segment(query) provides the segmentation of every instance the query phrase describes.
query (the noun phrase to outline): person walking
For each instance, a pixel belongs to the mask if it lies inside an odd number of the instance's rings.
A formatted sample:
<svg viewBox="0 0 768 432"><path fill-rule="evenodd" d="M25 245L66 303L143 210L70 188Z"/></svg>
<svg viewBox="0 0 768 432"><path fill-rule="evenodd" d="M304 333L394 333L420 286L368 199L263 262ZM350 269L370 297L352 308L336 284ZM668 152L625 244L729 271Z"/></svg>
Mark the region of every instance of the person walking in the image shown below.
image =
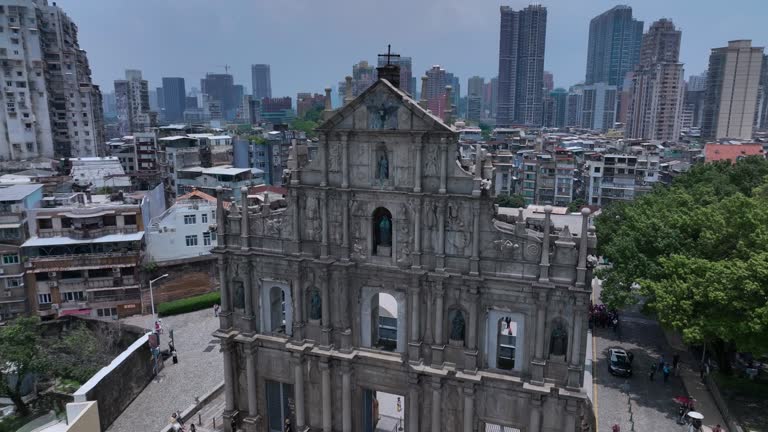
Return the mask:
<svg viewBox="0 0 768 432"><path fill-rule="evenodd" d="M654 377L657 369L657 367L655 363L651 363L651 365L649 373L649 379L650 381L654 381Z"/></svg>
<svg viewBox="0 0 768 432"><path fill-rule="evenodd" d="M191 423L190 425L189 432L197 432L196 427L194 423Z"/></svg>
<svg viewBox="0 0 768 432"><path fill-rule="evenodd" d="M664 383L667 383L669 378L670 373L671 371L669 365L664 365L663 370L663 379Z"/></svg>
<svg viewBox="0 0 768 432"><path fill-rule="evenodd" d="M712 432L725 432L721 426L722 425L718 424L712 430Z"/></svg>
<svg viewBox="0 0 768 432"><path fill-rule="evenodd" d="M286 417L284 423L284 432L293 432L293 430L290 419L289 417Z"/></svg>
<svg viewBox="0 0 768 432"><path fill-rule="evenodd" d="M213 305L214 317L218 317L219 315L219 310L220 306L217 304L215 304Z"/></svg>
<svg viewBox="0 0 768 432"><path fill-rule="evenodd" d="M673 373L675 376L679 376L680 354L674 354L672 363L673 365L672 370L673 368Z"/></svg>

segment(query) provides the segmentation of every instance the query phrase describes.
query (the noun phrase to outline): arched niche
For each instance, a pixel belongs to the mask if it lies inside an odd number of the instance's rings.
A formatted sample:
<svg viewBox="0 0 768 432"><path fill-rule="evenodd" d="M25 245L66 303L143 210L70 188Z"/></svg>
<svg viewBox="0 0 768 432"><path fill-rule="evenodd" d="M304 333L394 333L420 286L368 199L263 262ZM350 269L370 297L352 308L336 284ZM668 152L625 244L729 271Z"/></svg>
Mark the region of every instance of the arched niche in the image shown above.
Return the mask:
<svg viewBox="0 0 768 432"><path fill-rule="evenodd" d="M406 339L406 296L402 292L372 287L364 287L362 294L360 306L361 320L361 346L371 348L382 346L382 336L392 340L391 326L395 328L395 338L394 351L399 352L405 352ZM396 319L396 323L391 322L392 317ZM388 334L382 335L382 330ZM386 319L380 321L382 317Z"/></svg>
<svg viewBox="0 0 768 432"><path fill-rule="evenodd" d="M293 306L291 291L289 285L283 282L268 280L263 280L261 294L262 298L261 304L262 328L265 334L275 333L292 336Z"/></svg>

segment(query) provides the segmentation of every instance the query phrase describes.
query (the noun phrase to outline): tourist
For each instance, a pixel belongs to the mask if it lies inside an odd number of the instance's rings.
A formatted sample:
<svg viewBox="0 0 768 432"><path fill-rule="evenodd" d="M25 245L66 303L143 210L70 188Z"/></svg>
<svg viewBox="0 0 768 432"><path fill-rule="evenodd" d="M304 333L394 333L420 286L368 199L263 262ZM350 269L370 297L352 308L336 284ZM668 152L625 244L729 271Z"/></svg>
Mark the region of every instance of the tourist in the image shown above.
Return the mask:
<svg viewBox="0 0 768 432"><path fill-rule="evenodd" d="M219 313L219 308L221 307L217 304L215 304L213 305L214 317L218 317Z"/></svg>
<svg viewBox="0 0 768 432"><path fill-rule="evenodd" d="M198 432L196 431L196 427L193 422L192 424L190 424L189 432Z"/></svg>
<svg viewBox="0 0 768 432"><path fill-rule="evenodd" d="M668 364L665 364L663 368L663 379L666 384L668 381L671 370Z"/></svg>
<svg viewBox="0 0 768 432"><path fill-rule="evenodd" d="M654 377L656 372L657 367L655 363L651 363L651 365L649 375L649 379L650 381L654 381Z"/></svg>
<svg viewBox="0 0 768 432"><path fill-rule="evenodd" d="M679 370L680 358L679 354L674 354L673 357L673 372L675 376L679 376Z"/></svg>
<svg viewBox="0 0 768 432"><path fill-rule="evenodd" d="M290 419L291 418L287 417L285 419L284 425L285 424L284 428L284 432L293 432L293 428L292 428Z"/></svg>
<svg viewBox="0 0 768 432"><path fill-rule="evenodd" d="M721 426L722 425L718 424L712 430L712 432L725 432Z"/></svg>

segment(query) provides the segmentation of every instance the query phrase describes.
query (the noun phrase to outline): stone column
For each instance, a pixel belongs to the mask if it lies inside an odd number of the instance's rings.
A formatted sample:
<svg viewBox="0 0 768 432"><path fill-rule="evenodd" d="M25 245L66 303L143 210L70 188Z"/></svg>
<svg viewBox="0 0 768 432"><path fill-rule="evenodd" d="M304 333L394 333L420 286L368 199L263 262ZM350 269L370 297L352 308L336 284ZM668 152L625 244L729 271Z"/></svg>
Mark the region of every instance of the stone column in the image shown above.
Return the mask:
<svg viewBox="0 0 768 432"><path fill-rule="evenodd" d="M297 431L304 431L306 425L305 418L305 402L304 387L303 364L303 360L301 355L296 355L293 360L294 365L294 384L296 415L296 427Z"/></svg>
<svg viewBox="0 0 768 432"><path fill-rule="evenodd" d="M536 305L536 320L534 357L531 362L531 368L532 382L540 385L544 383L544 370L546 365L545 354L545 328L546 312L547 296L546 292L540 291L538 297Z"/></svg>
<svg viewBox="0 0 768 432"><path fill-rule="evenodd" d="M257 405L258 400L257 397L257 361L258 347L254 344L248 346L246 357L247 392L248 398L248 414L250 418L258 418Z"/></svg>
<svg viewBox="0 0 768 432"><path fill-rule="evenodd" d="M330 370L330 366L327 358L322 358L320 363L322 394L322 422L323 432L332 432L331 390Z"/></svg>
<svg viewBox="0 0 768 432"><path fill-rule="evenodd" d="M441 379L438 377L432 377L431 387L432 389L432 398L431 421L431 432L442 432L441 417Z"/></svg>
<svg viewBox="0 0 768 432"><path fill-rule="evenodd" d="M318 157L321 170L321 176L320 187L326 187L328 184L328 165L327 161L328 155L328 144L329 137L326 133L321 133L319 137Z"/></svg>
<svg viewBox="0 0 768 432"><path fill-rule="evenodd" d="M328 214L328 194L327 190L322 190L321 194L322 200L320 207L321 215L321 230L322 228L320 254L321 258L327 258L329 254L329 243L328 239L329 237Z"/></svg>
<svg viewBox="0 0 768 432"><path fill-rule="evenodd" d="M409 377L408 411L406 412L408 431L419 431L419 414L420 410L419 403L419 382L418 375L412 373Z"/></svg>
<svg viewBox="0 0 768 432"><path fill-rule="evenodd" d="M231 310L229 298L230 297L228 279L226 269L226 257L223 255L219 255L218 260L218 268L220 284L221 308L219 314L220 322L220 326L222 329L226 329L230 328L232 324L231 319Z"/></svg>
<svg viewBox="0 0 768 432"><path fill-rule="evenodd" d="M352 432L352 416L351 397L352 399L351 390L351 369L349 363L342 363L342 432Z"/></svg>
<svg viewBox="0 0 768 432"><path fill-rule="evenodd" d="M422 188L421 184L422 180L422 162L423 144L420 135L413 134L412 137L413 137L416 153L415 170L414 185L413 192L417 193L421 193Z"/></svg>
<svg viewBox="0 0 768 432"><path fill-rule="evenodd" d="M225 399L224 422L224 427L226 432L232 432L231 424L231 420L236 409L235 400L235 395L237 382L233 375L233 366L234 356L232 351L235 349L234 342L228 339L221 339L221 350L223 355L224 367Z"/></svg>
<svg viewBox="0 0 768 432"><path fill-rule="evenodd" d="M247 321L247 329L249 332L253 332L255 328L255 322L253 302L253 281L251 272L252 266L249 258L245 262L245 277L243 278L245 310L245 318Z"/></svg>
<svg viewBox="0 0 768 432"><path fill-rule="evenodd" d="M422 198L413 199L413 208L414 230L413 234L414 242L414 250L412 255L413 259L412 268L421 268L421 253L422 245L421 247L422 237L421 223L422 217Z"/></svg>
<svg viewBox="0 0 768 432"><path fill-rule="evenodd" d="M296 245L296 253L300 253L301 230L300 219L300 207L299 202L301 198L299 193L297 189L292 189L290 192L292 196L292 200L293 220L292 220L294 239L292 240L300 245Z"/></svg>
<svg viewBox="0 0 768 432"><path fill-rule="evenodd" d="M541 250L540 271L539 282L544 283L549 283L549 261L550 239L550 229L552 206L548 205L544 207L545 216L544 223L544 232Z"/></svg>
<svg viewBox="0 0 768 432"><path fill-rule="evenodd" d="M577 270L576 287L582 289L586 288L586 273L587 269L586 265L588 242L588 233L590 209L586 207L584 207L581 212L582 216L581 238L579 245L579 252Z"/></svg>
<svg viewBox="0 0 768 432"><path fill-rule="evenodd" d="M568 370L568 378L567 387L573 389L581 387L581 373L582 365L581 342L581 331L584 312L582 310L585 306L578 299L574 304L574 313L573 326L570 339L570 354Z"/></svg>
<svg viewBox="0 0 768 432"><path fill-rule="evenodd" d="M349 261L349 245L350 241L349 224L349 192L342 192L342 197L343 197L341 206L342 216L342 261Z"/></svg>
<svg viewBox="0 0 768 432"><path fill-rule="evenodd" d="M303 340L303 333L302 329L304 321L302 310L303 298L303 294L300 264L297 263L295 267L295 276L293 282L293 333L292 337L297 340Z"/></svg>
<svg viewBox="0 0 768 432"><path fill-rule="evenodd" d="M470 259L470 274L475 276L479 275L479 271L480 235L481 235L480 228L480 202L476 201L473 205L474 210L472 215L473 221L472 251L472 255Z"/></svg>
<svg viewBox="0 0 768 432"><path fill-rule="evenodd" d="M447 180L448 160L447 144L443 138L443 141L440 145L440 157L441 162L440 175L440 184L439 193L444 195L447 191Z"/></svg>
<svg viewBox="0 0 768 432"><path fill-rule="evenodd" d="M349 188L349 152L348 133L341 133L340 136L341 141L342 165L342 179L341 188L345 189Z"/></svg>
<svg viewBox="0 0 768 432"><path fill-rule="evenodd" d="M323 337L323 344L328 348L331 344L331 333L330 300L330 286L329 282L330 274L325 268L319 275L320 280L321 298L321 322Z"/></svg>
<svg viewBox="0 0 768 432"><path fill-rule="evenodd" d="M410 303L411 305L411 313L409 318L410 322L410 336L408 356L411 363L418 363L421 357L420 348L421 350L420 335L420 311L421 307L420 298L420 282L418 276L413 276L410 289L411 295Z"/></svg>
<svg viewBox="0 0 768 432"><path fill-rule="evenodd" d="M434 344L432 347L432 353L431 364L435 367L439 367L443 364L444 358L445 341L444 334L444 289L442 280L438 280L435 284L433 293L434 295L435 308L434 317Z"/></svg>
<svg viewBox="0 0 768 432"><path fill-rule="evenodd" d="M479 290L478 283L473 283L468 286L467 291L467 298L469 314L466 318L467 322L465 361L465 370L474 373L477 369L477 363L478 353L477 349L478 319L478 304L479 298L478 294Z"/></svg>
<svg viewBox="0 0 768 432"><path fill-rule="evenodd" d="M248 198L248 188L244 186L241 189L241 202L242 206L241 227L241 250L248 250L249 246L249 223Z"/></svg>
<svg viewBox="0 0 768 432"><path fill-rule="evenodd" d="M472 386L463 388L464 401L463 424L463 432L474 432L474 390Z"/></svg>
<svg viewBox="0 0 768 432"><path fill-rule="evenodd" d="M541 411L542 402L541 397L535 394L530 401L530 407L529 430L531 432L541 432L541 417L542 409Z"/></svg>
<svg viewBox="0 0 768 432"><path fill-rule="evenodd" d="M438 243L436 253L436 271L445 271L445 220L446 204L445 200L440 200L439 205L437 218L438 228Z"/></svg>
<svg viewBox="0 0 768 432"><path fill-rule="evenodd" d="M216 189L217 207L216 213L217 231L217 246L221 248L226 248L227 244L226 229L226 215L223 203L225 198L224 191L222 186L218 186Z"/></svg>

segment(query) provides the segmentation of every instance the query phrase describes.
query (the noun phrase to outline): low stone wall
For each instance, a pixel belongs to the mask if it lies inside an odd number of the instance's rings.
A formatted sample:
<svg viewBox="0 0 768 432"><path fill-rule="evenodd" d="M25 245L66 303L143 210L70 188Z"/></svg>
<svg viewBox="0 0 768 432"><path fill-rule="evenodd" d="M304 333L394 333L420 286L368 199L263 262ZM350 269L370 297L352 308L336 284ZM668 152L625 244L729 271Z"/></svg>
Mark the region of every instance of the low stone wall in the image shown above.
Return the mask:
<svg viewBox="0 0 768 432"><path fill-rule="evenodd" d="M101 430L105 431L153 378L152 361L152 356L148 342L148 335L144 334L136 340L107 366L103 368L74 393L74 402L98 401Z"/></svg>
<svg viewBox="0 0 768 432"><path fill-rule="evenodd" d="M726 427L729 432L743 432L743 428L738 423L735 417L731 414L727 404L720 391L715 381L711 375L706 375L704 381L706 386L709 391L723 418L726 423Z"/></svg>
<svg viewBox="0 0 768 432"><path fill-rule="evenodd" d="M224 390L224 382L222 382L206 394L201 397L196 398L196 402L192 404L181 413L182 421L186 423L195 423L195 419L194 417L203 407L221 394ZM172 429L172 425L170 424L160 431L162 432L170 432Z"/></svg>

